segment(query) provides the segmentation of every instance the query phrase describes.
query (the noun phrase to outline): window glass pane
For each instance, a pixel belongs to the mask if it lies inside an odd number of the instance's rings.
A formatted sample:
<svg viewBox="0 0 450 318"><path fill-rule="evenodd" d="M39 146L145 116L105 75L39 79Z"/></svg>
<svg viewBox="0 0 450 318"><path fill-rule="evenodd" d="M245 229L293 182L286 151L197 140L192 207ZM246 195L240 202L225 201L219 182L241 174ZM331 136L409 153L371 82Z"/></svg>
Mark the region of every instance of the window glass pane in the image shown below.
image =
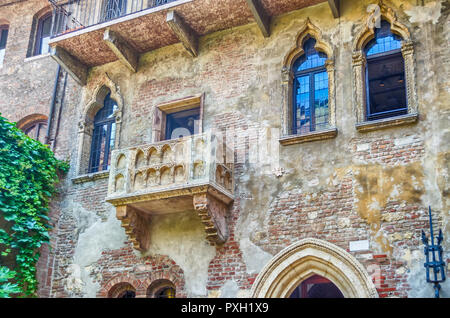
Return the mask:
<svg viewBox="0 0 450 318"><path fill-rule="evenodd" d="M114 147L115 140L116 126L114 115L115 110L118 108L117 103L111 98L109 93L105 98L103 107L99 110L94 118L94 130L92 140L90 164L89 172L96 172L106 170L110 167L111 155L110 157L111 151Z"/></svg>
<svg viewBox="0 0 450 318"><path fill-rule="evenodd" d="M314 75L314 98L315 120L315 130L318 130L322 128L326 128L328 125L328 75L325 71Z"/></svg>
<svg viewBox="0 0 450 318"><path fill-rule="evenodd" d="M49 53L50 49L49 45L48 44L50 40L50 37L45 37L41 38L40 54L44 54Z"/></svg>
<svg viewBox="0 0 450 318"><path fill-rule="evenodd" d="M4 28L6 27L1 27L3 28L0 28L0 65L4 64L3 63L6 50L6 46L8 34L8 29Z"/></svg>
<svg viewBox="0 0 450 318"><path fill-rule="evenodd" d="M296 97L296 107L295 111L296 119L295 128L297 128L294 133L302 133L310 131L311 115L310 110L310 76L309 75L296 78L297 82Z"/></svg>
<svg viewBox="0 0 450 318"><path fill-rule="evenodd" d="M404 72L404 62L400 52L382 59L372 60L368 61L369 98L370 106L368 110L369 114L368 115L369 119L376 119L396 115L405 114L407 106L406 97L406 90Z"/></svg>
<svg viewBox="0 0 450 318"><path fill-rule="evenodd" d="M111 122L110 135L110 140L109 144L108 155L107 154L108 161L107 165L108 169L109 169L111 162L111 158L110 154L111 152L114 148L115 140L116 128L116 124L114 121L112 124Z"/></svg>
<svg viewBox="0 0 450 318"><path fill-rule="evenodd" d="M47 37L51 35L51 28L52 20L52 16L50 16L46 18L42 21L42 37Z"/></svg>
<svg viewBox="0 0 450 318"><path fill-rule="evenodd" d="M110 120L115 117L114 116L114 111L118 108L117 104L115 100L111 99L110 94L108 94L105 98L104 102L104 106L98 111L94 119L94 122L97 123L102 122L100 121Z"/></svg>
<svg viewBox="0 0 450 318"><path fill-rule="evenodd" d="M320 52L317 52L314 47L316 42L312 37L305 42L304 47L305 54L298 60L296 62L293 69L297 72L302 71L313 68L324 66L327 58L325 54Z"/></svg>
<svg viewBox="0 0 450 318"><path fill-rule="evenodd" d="M94 128L93 138L92 142L93 144L91 156L91 172L95 172L103 170L103 168L105 161L105 151L107 142L108 124L100 125Z"/></svg>
<svg viewBox="0 0 450 318"><path fill-rule="evenodd" d="M39 29L38 33L39 39L38 37L39 47L38 54L44 54L49 53L50 49L48 44L50 40L51 32L52 16L50 15L40 21Z"/></svg>
<svg viewBox="0 0 450 318"><path fill-rule="evenodd" d="M0 29L0 49L4 49L6 46L8 34L8 29L6 29L3 27L1 28Z"/></svg>
<svg viewBox="0 0 450 318"><path fill-rule="evenodd" d="M390 51L400 49L401 47L401 42L400 38L391 33L390 29L390 25L387 21L382 21L380 28L375 29L375 39L368 44L366 48L366 55L369 56Z"/></svg>
<svg viewBox="0 0 450 318"><path fill-rule="evenodd" d="M195 134L199 132L200 108L197 108L166 115L166 139L174 139Z"/></svg>

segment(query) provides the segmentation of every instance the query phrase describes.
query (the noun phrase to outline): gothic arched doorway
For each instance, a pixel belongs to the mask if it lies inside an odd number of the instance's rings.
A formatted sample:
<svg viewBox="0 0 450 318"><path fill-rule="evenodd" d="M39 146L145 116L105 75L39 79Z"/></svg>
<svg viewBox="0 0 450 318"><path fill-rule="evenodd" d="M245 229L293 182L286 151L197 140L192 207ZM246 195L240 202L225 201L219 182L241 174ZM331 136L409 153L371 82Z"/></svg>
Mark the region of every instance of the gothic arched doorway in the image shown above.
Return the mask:
<svg viewBox="0 0 450 318"><path fill-rule="evenodd" d="M286 248L280 252L265 266L257 277L252 287L252 298L289 298L302 283L308 284L312 282L312 288L314 285L329 284L315 287L314 292L318 294L323 293L329 293L334 290L334 296L338 296L335 287L345 298L365 298L378 297L378 294L370 276L362 265L350 254L338 246L322 240L310 238L300 241Z"/></svg>

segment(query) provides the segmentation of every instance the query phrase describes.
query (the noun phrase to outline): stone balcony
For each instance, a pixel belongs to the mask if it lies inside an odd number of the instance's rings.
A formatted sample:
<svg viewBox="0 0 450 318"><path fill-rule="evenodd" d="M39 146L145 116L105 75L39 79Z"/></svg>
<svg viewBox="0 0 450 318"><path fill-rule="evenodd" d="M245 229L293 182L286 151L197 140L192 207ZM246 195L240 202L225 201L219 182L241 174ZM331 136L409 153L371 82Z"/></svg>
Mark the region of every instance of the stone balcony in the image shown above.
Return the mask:
<svg viewBox="0 0 450 318"><path fill-rule="evenodd" d="M212 244L222 244L228 239L228 232L226 218L229 207L234 199L234 177L233 152L222 143L219 138L209 133L205 133L172 140L163 141L151 144L116 150L112 154L107 201L116 207L117 218L121 221L136 249L143 251L147 250L149 246L149 221L153 215L176 213L197 213L205 227L206 239Z"/></svg>
<svg viewBox="0 0 450 318"><path fill-rule="evenodd" d="M311 6L322 5L324 9L330 12L330 18L339 16L339 0L181 0L140 0L122 1L106 0L102 1L92 0L69 1L65 0L49 0L54 9L54 22L52 28L52 38L50 42L52 56L81 86L86 84L90 68L119 60L134 73L138 71L140 55L165 46L181 43L191 56L196 57L199 53L199 38L211 33L251 23L256 23L264 37L270 37L272 19L283 14Z"/></svg>

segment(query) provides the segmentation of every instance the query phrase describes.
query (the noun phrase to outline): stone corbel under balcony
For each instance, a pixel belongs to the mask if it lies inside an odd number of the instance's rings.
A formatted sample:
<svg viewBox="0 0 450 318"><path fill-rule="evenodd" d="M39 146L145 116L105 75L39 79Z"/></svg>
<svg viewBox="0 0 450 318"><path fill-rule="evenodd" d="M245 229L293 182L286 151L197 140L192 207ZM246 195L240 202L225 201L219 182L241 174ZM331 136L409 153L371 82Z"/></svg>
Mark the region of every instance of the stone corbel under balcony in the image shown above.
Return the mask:
<svg viewBox="0 0 450 318"><path fill-rule="evenodd" d="M68 72L77 83L83 86L86 85L88 76L88 67L82 63L76 58L71 55L59 46L55 46L50 49L50 55L64 70Z"/></svg>
<svg viewBox="0 0 450 318"><path fill-rule="evenodd" d="M337 129L335 128L329 128L329 129L318 131L316 131L304 134L292 135L284 136L279 139L280 144L284 145L285 146L294 144L298 144L308 142L324 140L334 138L337 136Z"/></svg>
<svg viewBox="0 0 450 318"><path fill-rule="evenodd" d="M156 215L185 212L192 212L197 214L205 227L206 238L211 245L219 245L224 243L228 239L227 216L233 197L227 193L227 191L219 186L210 184L204 184L191 187L176 187L163 191L136 196L108 198L107 201L116 207L116 216L121 222L135 249L144 252L150 247L150 226L152 215Z"/></svg>
<svg viewBox="0 0 450 318"><path fill-rule="evenodd" d="M139 54L119 35L108 28L104 31L103 39L108 46L114 53L121 62L129 69L133 72L137 72L139 60Z"/></svg>

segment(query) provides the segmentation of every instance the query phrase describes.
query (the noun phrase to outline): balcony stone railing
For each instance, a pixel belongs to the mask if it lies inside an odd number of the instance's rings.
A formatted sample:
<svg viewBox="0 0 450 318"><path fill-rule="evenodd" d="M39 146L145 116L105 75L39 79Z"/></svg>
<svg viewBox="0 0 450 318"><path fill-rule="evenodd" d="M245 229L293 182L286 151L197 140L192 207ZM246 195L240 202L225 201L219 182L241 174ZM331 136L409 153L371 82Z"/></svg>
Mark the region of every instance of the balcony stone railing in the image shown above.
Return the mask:
<svg viewBox="0 0 450 318"><path fill-rule="evenodd" d="M234 187L233 152L223 143L221 138L209 133L205 133L151 144L116 150L112 153L108 194L106 201L112 203L117 209L117 215L138 250L144 250L148 249L148 236L146 224L152 215L196 211L204 224L208 240L215 244L225 242L228 236L226 221L227 208L233 200Z"/></svg>

